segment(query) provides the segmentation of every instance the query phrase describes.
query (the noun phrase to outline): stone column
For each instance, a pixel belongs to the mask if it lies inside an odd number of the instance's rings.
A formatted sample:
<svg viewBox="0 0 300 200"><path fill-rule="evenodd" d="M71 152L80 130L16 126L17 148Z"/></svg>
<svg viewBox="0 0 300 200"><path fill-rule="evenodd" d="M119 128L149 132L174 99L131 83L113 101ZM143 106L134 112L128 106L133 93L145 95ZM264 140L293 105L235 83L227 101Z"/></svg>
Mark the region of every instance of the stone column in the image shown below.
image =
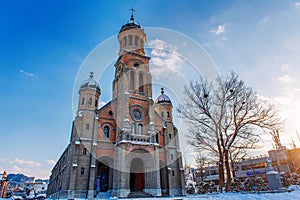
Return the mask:
<svg viewBox="0 0 300 200"><path fill-rule="evenodd" d="M155 190L156 188L155 196L162 196L161 188L161 184L160 169L159 151L159 148L154 146L155 154L155 169L154 169L156 173L156 186Z"/></svg>

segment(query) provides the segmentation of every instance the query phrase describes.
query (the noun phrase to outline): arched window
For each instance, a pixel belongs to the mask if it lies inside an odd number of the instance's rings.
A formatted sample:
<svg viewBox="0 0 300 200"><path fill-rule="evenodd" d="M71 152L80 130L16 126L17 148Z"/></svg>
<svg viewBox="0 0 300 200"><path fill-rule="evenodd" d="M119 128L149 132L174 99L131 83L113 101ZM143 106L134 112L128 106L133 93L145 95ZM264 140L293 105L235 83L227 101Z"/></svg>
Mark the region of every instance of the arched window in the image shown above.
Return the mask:
<svg viewBox="0 0 300 200"><path fill-rule="evenodd" d="M139 135L143 134L143 124L138 124L138 134L141 134Z"/></svg>
<svg viewBox="0 0 300 200"><path fill-rule="evenodd" d="M125 35L123 38L123 44L125 48L127 45L127 37Z"/></svg>
<svg viewBox="0 0 300 200"><path fill-rule="evenodd" d="M135 71L131 70L130 75L130 89L133 93L134 89L134 81L135 83L134 76L134 72Z"/></svg>
<svg viewBox="0 0 300 200"><path fill-rule="evenodd" d="M89 124L86 124L86 130L89 130Z"/></svg>
<svg viewBox="0 0 300 200"><path fill-rule="evenodd" d="M170 112L167 112L167 116L169 119L170 115Z"/></svg>
<svg viewBox="0 0 300 200"><path fill-rule="evenodd" d="M161 117L164 117L164 112L161 112Z"/></svg>
<svg viewBox="0 0 300 200"><path fill-rule="evenodd" d="M133 39L132 35L129 35L129 46L132 46Z"/></svg>
<svg viewBox="0 0 300 200"><path fill-rule="evenodd" d="M139 36L135 36L135 46L138 46L139 38Z"/></svg>
<svg viewBox="0 0 300 200"><path fill-rule="evenodd" d="M97 109L98 105L98 100L95 100L95 106Z"/></svg>
<svg viewBox="0 0 300 200"><path fill-rule="evenodd" d="M83 150L83 155L86 155L87 153L87 149L85 147Z"/></svg>
<svg viewBox="0 0 300 200"><path fill-rule="evenodd" d="M90 105L92 105L92 98L89 98L88 103Z"/></svg>
<svg viewBox="0 0 300 200"><path fill-rule="evenodd" d="M81 174L83 175L85 170L83 166L81 169Z"/></svg>
<svg viewBox="0 0 300 200"><path fill-rule="evenodd" d="M84 105L85 101L85 98L83 96L81 103L81 105Z"/></svg>
<svg viewBox="0 0 300 200"><path fill-rule="evenodd" d="M132 123L131 128L132 134L135 134L136 132L136 123Z"/></svg>
<svg viewBox="0 0 300 200"><path fill-rule="evenodd" d="M144 93L143 80L143 74L141 71L139 74L139 93L142 94Z"/></svg>
<svg viewBox="0 0 300 200"><path fill-rule="evenodd" d="M109 131L110 131L108 126L105 126L103 130L104 137L109 138Z"/></svg>
<svg viewBox="0 0 300 200"><path fill-rule="evenodd" d="M172 139L172 135L170 133L169 135L169 139Z"/></svg>

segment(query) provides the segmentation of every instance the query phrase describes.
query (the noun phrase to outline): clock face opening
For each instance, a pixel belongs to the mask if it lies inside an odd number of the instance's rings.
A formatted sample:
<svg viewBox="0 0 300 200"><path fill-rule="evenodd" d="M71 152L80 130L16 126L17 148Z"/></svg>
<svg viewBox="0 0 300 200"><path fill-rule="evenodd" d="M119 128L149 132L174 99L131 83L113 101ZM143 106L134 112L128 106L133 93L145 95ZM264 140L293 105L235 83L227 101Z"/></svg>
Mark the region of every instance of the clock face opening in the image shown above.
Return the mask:
<svg viewBox="0 0 300 200"><path fill-rule="evenodd" d="M142 114L140 110L138 109L134 109L131 114L133 120L138 121L140 121L142 118Z"/></svg>

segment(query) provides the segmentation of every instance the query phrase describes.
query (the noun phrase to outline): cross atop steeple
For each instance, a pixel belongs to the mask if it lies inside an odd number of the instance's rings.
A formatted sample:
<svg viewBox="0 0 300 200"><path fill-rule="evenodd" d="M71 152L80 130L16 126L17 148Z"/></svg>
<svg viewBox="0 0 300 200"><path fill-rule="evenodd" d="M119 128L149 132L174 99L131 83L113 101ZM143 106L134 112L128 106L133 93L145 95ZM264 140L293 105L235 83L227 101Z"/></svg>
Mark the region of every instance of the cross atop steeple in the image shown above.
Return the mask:
<svg viewBox="0 0 300 200"><path fill-rule="evenodd" d="M132 10L130 11L132 12L130 20L134 22L134 15L133 15L136 10L132 7L132 8L128 10Z"/></svg>
<svg viewBox="0 0 300 200"><path fill-rule="evenodd" d="M92 79L94 76L94 72L90 72L90 78Z"/></svg>

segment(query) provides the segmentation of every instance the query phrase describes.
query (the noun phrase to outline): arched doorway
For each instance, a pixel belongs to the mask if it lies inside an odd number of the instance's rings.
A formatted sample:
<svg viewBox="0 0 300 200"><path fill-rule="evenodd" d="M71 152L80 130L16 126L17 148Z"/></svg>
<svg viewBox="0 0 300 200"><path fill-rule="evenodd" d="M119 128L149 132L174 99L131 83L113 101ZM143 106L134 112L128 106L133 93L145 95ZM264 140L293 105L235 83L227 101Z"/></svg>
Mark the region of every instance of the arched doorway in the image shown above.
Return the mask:
<svg viewBox="0 0 300 200"><path fill-rule="evenodd" d="M109 167L106 165L100 162L98 163L97 178L97 183L96 190L102 192L106 192L108 191L109 179Z"/></svg>
<svg viewBox="0 0 300 200"><path fill-rule="evenodd" d="M130 168L130 190L131 192L138 191L143 191L143 190L145 187L145 179L144 162L139 158L135 158L131 161Z"/></svg>

